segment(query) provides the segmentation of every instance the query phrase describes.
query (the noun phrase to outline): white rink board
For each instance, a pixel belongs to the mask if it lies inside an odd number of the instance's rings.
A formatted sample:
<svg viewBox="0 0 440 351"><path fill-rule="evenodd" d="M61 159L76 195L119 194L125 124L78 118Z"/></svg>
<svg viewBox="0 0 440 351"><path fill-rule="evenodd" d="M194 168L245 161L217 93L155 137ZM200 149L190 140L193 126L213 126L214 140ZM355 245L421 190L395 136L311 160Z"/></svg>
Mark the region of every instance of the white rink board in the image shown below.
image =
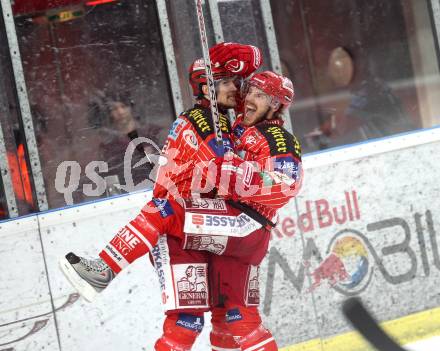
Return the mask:
<svg viewBox="0 0 440 351"><path fill-rule="evenodd" d="M47 278L38 227L37 217L33 216L14 221L0 223L0 264L2 268L0 275L0 350L7 349L16 344L21 346L16 350L31 350L42 349L59 350L57 342ZM21 339L18 344L14 341Z"/></svg>
<svg viewBox="0 0 440 351"><path fill-rule="evenodd" d="M270 252L261 268L261 311L267 326L271 328L280 346L286 346L316 338L332 336L349 330L338 310L339 303L348 295L357 291L381 320L395 319L411 313L440 306L437 284L440 277L440 266L436 266L432 236L439 242L440 219L440 143L436 142L333 164L324 164L307 169L307 156L304 187L296 201L282 210L279 225L273 235ZM92 304L85 303L75 295L58 268L56 260L70 250L93 257L122 225L137 214L152 193L139 193L12 221L0 223L1 252L0 263L3 268L0 278L0 351L43 350L66 350L94 351L99 348L111 351L152 350L154 342L161 333L162 310L158 283L153 269L147 258L140 259L126 271ZM330 256L333 237L345 229L341 235L366 238L367 243L346 239L357 254L351 261L344 261L350 246L332 246L338 257L336 264L343 262L346 273L353 274L361 252L369 264L365 276L353 287L342 286L347 280L335 282L333 289L329 283L329 277L343 271L323 266L322 283L310 292L311 277L302 263L303 254L311 256L309 272L318 267L320 261ZM347 205L346 191L352 204L346 220L325 226L329 220L326 204L331 208ZM298 214L307 214L308 203L314 229L306 228L302 234L298 227ZM194 351L208 350L209 321L205 320L205 330ZM317 203L321 208L321 228L316 208ZM405 234L410 239L406 245Z"/></svg>
<svg viewBox="0 0 440 351"><path fill-rule="evenodd" d="M95 350L101 348L108 350L141 350L143 346L151 347L152 343L145 336L150 335L160 336L160 328L161 308L153 301L159 301L159 292L153 269L146 257L140 259L127 271L122 273L114 282L114 286L97 297L96 303L90 304L80 299L70 307L56 312L62 349L73 350L77 347L82 350ZM65 297L74 292L58 268L58 259L71 250L89 257L95 257L106 242L111 239L118 229L135 216L151 195L143 193L130 197L123 197L90 205L77 207L63 211L62 215L69 221L60 220L60 213L55 212L40 216L40 224L45 246L46 257L53 295L57 298Z"/></svg>
<svg viewBox="0 0 440 351"><path fill-rule="evenodd" d="M282 238L275 233L265 267L269 260L273 265L276 279L273 280L272 297L264 300L263 311L269 311L265 317L274 328L277 339L283 347L316 338L318 329L324 339L350 330L338 308L346 296L359 295L370 307L380 321L394 320L406 315L440 306L438 283L440 279L440 263L438 252L440 241L440 183L438 179L440 172L440 143L432 143L415 147L354 160L307 169L304 187L294 204L283 210L278 231ZM310 273L320 266L323 278L321 284L309 292L312 276L300 274L300 263L304 254L310 261ZM354 275L355 279L347 278L341 281L336 266L342 262L347 274ZM314 228L305 220L302 234L298 227L298 213L304 219L309 212ZM333 265L318 264L324 259L330 257L332 252L337 256ZM329 212L337 207L341 223L335 223L334 214L330 217ZM312 314L315 318L314 325L303 323L304 315L308 320ZM341 206L351 209L343 221ZM335 285L331 287L330 280L331 274L335 274ZM263 273L263 281L267 275L266 267ZM347 204L346 192L351 204ZM418 330L421 337L424 331ZM357 269L358 265L366 270ZM309 245L305 250L302 245Z"/></svg>

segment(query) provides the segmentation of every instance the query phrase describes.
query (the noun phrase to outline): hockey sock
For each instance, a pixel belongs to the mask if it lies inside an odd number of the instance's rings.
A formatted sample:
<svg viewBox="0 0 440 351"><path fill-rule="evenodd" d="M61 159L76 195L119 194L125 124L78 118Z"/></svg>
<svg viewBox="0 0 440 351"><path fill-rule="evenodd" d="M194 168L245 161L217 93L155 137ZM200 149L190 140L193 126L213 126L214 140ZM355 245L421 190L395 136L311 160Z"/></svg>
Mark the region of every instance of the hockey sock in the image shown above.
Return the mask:
<svg viewBox="0 0 440 351"><path fill-rule="evenodd" d="M119 231L105 247L99 255L116 274L140 257L144 255L152 249L157 244L158 238L161 233L157 227L159 225L153 225L149 219L151 217L155 215L147 212L141 212L137 217L122 228Z"/></svg>
<svg viewBox="0 0 440 351"><path fill-rule="evenodd" d="M225 318L226 316L226 308L216 307L212 309L212 315L211 320L212 326L212 330L210 334L210 339L212 350L217 351L221 350L226 351L239 351L240 347L237 343L233 337L226 324Z"/></svg>
<svg viewBox="0 0 440 351"><path fill-rule="evenodd" d="M163 327L163 334L157 341L155 345L155 351L190 351L196 339L199 335L203 328L204 323L203 312L195 313L173 313L166 316Z"/></svg>
<svg viewBox="0 0 440 351"><path fill-rule="evenodd" d="M278 349L277 345L270 331L263 326L257 307L241 307L229 308L226 315L226 320L228 328L240 346L240 350L247 351L255 350L262 351L277 351Z"/></svg>

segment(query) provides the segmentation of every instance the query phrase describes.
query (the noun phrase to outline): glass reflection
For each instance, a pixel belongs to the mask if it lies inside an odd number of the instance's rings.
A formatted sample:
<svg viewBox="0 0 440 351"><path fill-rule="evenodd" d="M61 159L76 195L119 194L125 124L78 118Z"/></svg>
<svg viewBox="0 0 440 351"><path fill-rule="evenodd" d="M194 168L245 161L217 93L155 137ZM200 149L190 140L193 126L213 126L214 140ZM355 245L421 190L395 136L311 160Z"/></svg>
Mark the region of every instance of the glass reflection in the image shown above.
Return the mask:
<svg viewBox="0 0 440 351"><path fill-rule="evenodd" d="M161 146L166 139L166 132L174 117L155 2L135 1L115 1L92 6L72 1L65 1L57 5L62 7L37 9L25 6L19 1L15 2L15 20L26 80L34 121L38 118L37 138L49 204L52 208L66 205L64 195L57 190L55 185L58 166L65 160L73 160L79 164L80 175L74 196L75 203L122 192L120 185L124 185L124 153L133 135L146 136ZM105 161L108 166L108 171L95 170L108 186L101 195L86 195L83 186L88 183L95 189L99 182L88 177L85 170L92 161ZM136 182L148 177L149 167L144 165L133 171L133 178ZM69 175L61 173L63 179L58 179L60 187L69 184ZM142 155L140 150L128 166L133 166Z"/></svg>
<svg viewBox="0 0 440 351"><path fill-rule="evenodd" d="M434 97L440 92L437 57L427 1L348 1L329 1L301 0L299 1L271 2L281 59L285 73L292 78L295 86L296 102L291 109L294 129L300 137L305 151L313 151L391 135L420 128L427 128L439 123L440 106Z"/></svg>

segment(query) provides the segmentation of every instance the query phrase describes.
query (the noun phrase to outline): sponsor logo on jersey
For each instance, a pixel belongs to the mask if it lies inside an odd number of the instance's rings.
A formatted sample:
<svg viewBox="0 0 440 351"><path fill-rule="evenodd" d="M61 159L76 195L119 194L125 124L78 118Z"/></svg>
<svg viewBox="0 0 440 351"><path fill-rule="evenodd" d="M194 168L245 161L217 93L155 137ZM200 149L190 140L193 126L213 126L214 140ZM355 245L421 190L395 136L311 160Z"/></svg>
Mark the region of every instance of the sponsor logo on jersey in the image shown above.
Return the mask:
<svg viewBox="0 0 440 351"><path fill-rule="evenodd" d="M107 244L105 248L107 249L105 250L113 259L119 263L119 266L123 263L125 259L124 258L120 253L115 250L112 244L115 244L113 243L109 244Z"/></svg>
<svg viewBox="0 0 440 351"><path fill-rule="evenodd" d="M290 153L299 159L301 158L301 148L299 143L297 139L291 134L283 128L278 126L263 124L256 127L261 133L265 138L269 145L271 155L274 156L282 154Z"/></svg>
<svg viewBox="0 0 440 351"><path fill-rule="evenodd" d="M251 185L254 173L254 168L250 163L246 162L244 165L245 169L244 167L243 182L243 183L245 186L246 187L250 187Z"/></svg>
<svg viewBox="0 0 440 351"><path fill-rule="evenodd" d="M239 124L234 128L233 132L236 137L239 138L242 136L246 129L245 128L245 127Z"/></svg>
<svg viewBox="0 0 440 351"><path fill-rule="evenodd" d="M238 308L236 308L234 309L228 310L226 314L226 322L229 323L236 321L242 320L243 318Z"/></svg>
<svg viewBox="0 0 440 351"><path fill-rule="evenodd" d="M286 184L289 186L293 185L295 183L295 179L292 178L283 173L276 171L272 171L274 172L269 172L267 173L272 179L275 184L285 183Z"/></svg>
<svg viewBox="0 0 440 351"><path fill-rule="evenodd" d="M294 144L295 155L300 158L301 156L301 146L298 140L295 136L293 136L293 140Z"/></svg>
<svg viewBox="0 0 440 351"><path fill-rule="evenodd" d="M207 274L207 264L201 263L193 263L191 264L177 264L172 266L173 270L173 274L175 281L175 290L177 291L178 303L178 307L203 307L208 305Z"/></svg>
<svg viewBox="0 0 440 351"><path fill-rule="evenodd" d="M159 212L162 218L165 218L169 216L174 214L174 212L169 201L165 199L161 199L153 198L152 200L153 202L159 210Z"/></svg>
<svg viewBox="0 0 440 351"><path fill-rule="evenodd" d="M217 144L217 141L214 136L212 139L208 141L208 145L210 148L217 156L222 157L224 154L224 144L225 146L224 139L223 140L223 148L221 147Z"/></svg>
<svg viewBox="0 0 440 351"><path fill-rule="evenodd" d="M223 148L219 147L215 138L216 137L211 138L208 142L208 145L210 148L217 156L222 157L225 153L230 151L233 152L233 146L228 134L223 134Z"/></svg>
<svg viewBox="0 0 440 351"><path fill-rule="evenodd" d="M168 135L171 139L176 140L178 136L187 123L188 122L181 118L177 118L174 122Z"/></svg>
<svg viewBox="0 0 440 351"><path fill-rule="evenodd" d="M252 145L256 144L257 140L256 140L255 136L251 135L249 136L247 136L245 140L245 143L251 145Z"/></svg>
<svg viewBox="0 0 440 351"><path fill-rule="evenodd" d="M178 316L178 321L177 319L176 325L199 333L202 331L204 324L204 320L203 316L201 317L188 314L184 313L180 313Z"/></svg>
<svg viewBox="0 0 440 351"><path fill-rule="evenodd" d="M158 275L159 281L160 286L162 293L166 293L166 281L164 269L165 263L163 259L163 256L161 252L161 245L156 245L151 252L153 259L155 268ZM162 296L162 300L164 300L164 296ZM166 300L166 295L165 297L165 302Z"/></svg>
<svg viewBox="0 0 440 351"><path fill-rule="evenodd" d="M208 211L221 211L223 212L227 210L225 201L220 199L193 199L191 200L185 200L185 209L190 211L193 210L200 210L200 209Z"/></svg>
<svg viewBox="0 0 440 351"><path fill-rule="evenodd" d="M284 174L293 179L296 180L298 176L298 162L293 159L292 157L288 156L286 157L279 157L275 158L275 165L274 170Z"/></svg>
<svg viewBox="0 0 440 351"><path fill-rule="evenodd" d="M196 150L198 150L199 145L198 144L197 138L195 134L192 130L185 130L183 133L183 137L186 143L192 148Z"/></svg>
<svg viewBox="0 0 440 351"><path fill-rule="evenodd" d="M208 251L218 255L220 255L225 251L228 240L228 237L224 236L212 235L205 235L185 234L185 240L183 248L187 250L191 250Z"/></svg>
<svg viewBox="0 0 440 351"><path fill-rule="evenodd" d="M212 133L212 128L206 115L199 109L194 109L189 112L189 116L191 121L196 128L199 133L201 134L204 139L206 138L208 134Z"/></svg>
<svg viewBox="0 0 440 351"><path fill-rule="evenodd" d="M257 266L250 266L249 276L247 284L247 304L250 305L259 305L260 300L259 289L259 267Z"/></svg>
<svg viewBox="0 0 440 351"><path fill-rule="evenodd" d="M111 243L115 249L119 251L123 256L127 256L141 241L138 236L127 227L123 227L112 240Z"/></svg>
<svg viewBox="0 0 440 351"><path fill-rule="evenodd" d="M206 214L192 214L192 223L209 227L221 227L240 228L246 226L250 221L250 217L243 213L238 216L222 216Z"/></svg>
<svg viewBox="0 0 440 351"><path fill-rule="evenodd" d="M228 118L224 115L223 114L219 114L219 121L221 129L222 132L226 133L230 133L231 129L230 123Z"/></svg>
<svg viewBox="0 0 440 351"><path fill-rule="evenodd" d="M203 225L204 223L204 216L199 214L196 214L192 215L192 223L196 225Z"/></svg>
<svg viewBox="0 0 440 351"><path fill-rule="evenodd" d="M226 137L223 137L223 141L224 153L230 152L234 152L232 145L232 143L230 139Z"/></svg>
<svg viewBox="0 0 440 351"><path fill-rule="evenodd" d="M193 234L202 235L202 234L209 235L243 237L262 227L262 225L244 213L240 213L238 216L234 215L220 215L204 213L200 211L197 213L186 211L185 216L184 232Z"/></svg>
<svg viewBox="0 0 440 351"><path fill-rule="evenodd" d="M279 153L287 153L287 141L283 131L280 127L274 126L267 128L268 132L272 135L275 142L276 148Z"/></svg>
<svg viewBox="0 0 440 351"><path fill-rule="evenodd" d="M151 253L153 260L155 269L158 276L161 292L162 301L164 305L165 310L173 310L177 308L177 300L175 296L173 279L170 261L170 256L168 244L166 235L160 235L157 245L152 248Z"/></svg>

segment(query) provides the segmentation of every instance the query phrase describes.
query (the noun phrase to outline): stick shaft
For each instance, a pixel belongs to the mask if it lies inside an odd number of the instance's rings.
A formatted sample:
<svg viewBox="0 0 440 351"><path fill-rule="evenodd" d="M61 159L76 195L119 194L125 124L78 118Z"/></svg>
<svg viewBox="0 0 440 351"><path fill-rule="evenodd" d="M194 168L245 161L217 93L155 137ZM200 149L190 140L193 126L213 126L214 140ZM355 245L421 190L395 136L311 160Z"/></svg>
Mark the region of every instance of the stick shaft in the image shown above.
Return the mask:
<svg viewBox="0 0 440 351"><path fill-rule="evenodd" d="M216 139L218 145L221 149L223 155L223 142L221 129L220 124L218 108L216 95L214 81L211 64L207 39L204 19L202 5L202 0L196 0L197 14L199 29L200 36L203 52L203 56L205 63L206 75L207 79L207 83L209 91L210 100L210 104L213 122Z"/></svg>
<svg viewBox="0 0 440 351"><path fill-rule="evenodd" d="M343 312L345 316L364 338L379 351L407 351L400 346L384 332L366 309L358 298L350 298L343 303Z"/></svg>

